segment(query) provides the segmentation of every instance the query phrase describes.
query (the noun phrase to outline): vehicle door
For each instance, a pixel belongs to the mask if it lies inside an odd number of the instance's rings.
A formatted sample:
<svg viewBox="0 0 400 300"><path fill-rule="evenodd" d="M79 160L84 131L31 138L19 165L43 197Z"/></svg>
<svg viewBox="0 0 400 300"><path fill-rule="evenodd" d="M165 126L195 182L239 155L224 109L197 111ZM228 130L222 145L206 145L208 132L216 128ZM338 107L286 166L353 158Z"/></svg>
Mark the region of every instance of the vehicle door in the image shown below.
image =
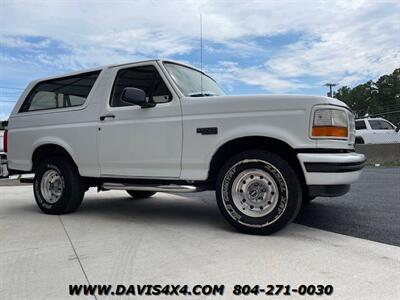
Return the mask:
<svg viewBox="0 0 400 300"><path fill-rule="evenodd" d="M399 143L400 141L400 135L398 131L396 131L396 126L386 120L381 120L381 129L384 133L384 143Z"/></svg>
<svg viewBox="0 0 400 300"><path fill-rule="evenodd" d="M368 134L368 131L365 120L356 120L355 122L356 134L356 138L362 138L362 140L365 144L366 143L370 142L370 138Z"/></svg>
<svg viewBox="0 0 400 300"><path fill-rule="evenodd" d="M102 177L136 177L179 178L181 169L182 133L182 112L179 98L169 84L156 62L117 67L111 69L111 76L113 80L112 89L108 98L99 115L98 142L99 163ZM120 96L126 87L134 87L144 91L149 102L155 103L155 107L145 108L124 102Z"/></svg>
<svg viewBox="0 0 400 300"><path fill-rule="evenodd" d="M389 123L384 120L378 119L374 120L369 120L369 125L370 123L374 143L377 144L391 143L391 139L393 138L392 133L393 132L395 132L394 127Z"/></svg>

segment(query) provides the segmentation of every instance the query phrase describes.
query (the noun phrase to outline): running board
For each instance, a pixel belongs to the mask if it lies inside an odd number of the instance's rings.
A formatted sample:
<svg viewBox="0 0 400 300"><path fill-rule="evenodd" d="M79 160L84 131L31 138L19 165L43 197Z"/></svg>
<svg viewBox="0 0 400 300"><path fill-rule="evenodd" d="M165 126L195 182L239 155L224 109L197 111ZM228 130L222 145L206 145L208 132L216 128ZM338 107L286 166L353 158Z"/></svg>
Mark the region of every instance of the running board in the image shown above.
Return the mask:
<svg viewBox="0 0 400 300"><path fill-rule="evenodd" d="M163 192L182 193L197 192L202 190L204 190L197 187L188 185L160 185L132 184L110 183L105 183L101 186L107 190L127 190L142 191Z"/></svg>

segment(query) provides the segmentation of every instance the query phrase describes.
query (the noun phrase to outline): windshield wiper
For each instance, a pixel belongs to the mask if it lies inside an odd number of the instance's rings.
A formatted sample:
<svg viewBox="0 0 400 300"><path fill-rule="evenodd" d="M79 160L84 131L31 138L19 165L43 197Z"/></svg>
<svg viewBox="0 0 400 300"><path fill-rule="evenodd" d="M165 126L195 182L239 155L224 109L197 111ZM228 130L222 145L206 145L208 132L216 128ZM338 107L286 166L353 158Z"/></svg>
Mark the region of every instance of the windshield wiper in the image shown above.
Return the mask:
<svg viewBox="0 0 400 300"><path fill-rule="evenodd" d="M191 93L190 92L189 97L197 97L212 96L216 96L216 94L210 91L206 91L202 92L197 92Z"/></svg>

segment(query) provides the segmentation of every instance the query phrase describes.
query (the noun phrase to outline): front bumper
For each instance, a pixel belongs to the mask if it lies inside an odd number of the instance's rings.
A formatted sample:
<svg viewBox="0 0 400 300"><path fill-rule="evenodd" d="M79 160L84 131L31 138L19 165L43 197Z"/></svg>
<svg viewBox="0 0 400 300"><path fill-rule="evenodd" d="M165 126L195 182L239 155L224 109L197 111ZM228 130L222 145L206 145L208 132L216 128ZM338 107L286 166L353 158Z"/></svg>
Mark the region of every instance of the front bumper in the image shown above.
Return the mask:
<svg viewBox="0 0 400 300"><path fill-rule="evenodd" d="M330 185L328 186L348 185L356 181L360 178L363 166L364 167L366 160L365 155L352 152L350 153L298 153L297 156L301 164L303 170L306 183L308 186L315 185Z"/></svg>

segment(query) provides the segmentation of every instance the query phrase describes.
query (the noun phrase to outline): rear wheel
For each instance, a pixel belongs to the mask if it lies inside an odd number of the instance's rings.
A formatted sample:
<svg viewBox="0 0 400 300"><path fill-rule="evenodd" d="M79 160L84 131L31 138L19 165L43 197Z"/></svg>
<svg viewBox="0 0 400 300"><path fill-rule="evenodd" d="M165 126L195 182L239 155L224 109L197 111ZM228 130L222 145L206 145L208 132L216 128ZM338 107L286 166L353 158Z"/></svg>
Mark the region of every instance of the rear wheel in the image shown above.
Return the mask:
<svg viewBox="0 0 400 300"><path fill-rule="evenodd" d="M219 173L216 186L216 193L218 205L221 212L227 221L239 231L247 233L264 235L273 233L281 229L295 218L301 206L302 194L298 178L295 172L289 163L276 154L260 150L251 150L236 155L225 164Z"/></svg>
<svg viewBox="0 0 400 300"><path fill-rule="evenodd" d="M127 192L132 198L137 199L148 198L156 194L156 192L146 191L141 191L127 190Z"/></svg>
<svg viewBox="0 0 400 300"><path fill-rule="evenodd" d="M83 199L84 193L84 187L78 171L75 165L69 160L63 157L54 157L45 160L39 164L36 169L33 186L35 199L40 209L47 214L65 214L76 210L80 205Z"/></svg>

